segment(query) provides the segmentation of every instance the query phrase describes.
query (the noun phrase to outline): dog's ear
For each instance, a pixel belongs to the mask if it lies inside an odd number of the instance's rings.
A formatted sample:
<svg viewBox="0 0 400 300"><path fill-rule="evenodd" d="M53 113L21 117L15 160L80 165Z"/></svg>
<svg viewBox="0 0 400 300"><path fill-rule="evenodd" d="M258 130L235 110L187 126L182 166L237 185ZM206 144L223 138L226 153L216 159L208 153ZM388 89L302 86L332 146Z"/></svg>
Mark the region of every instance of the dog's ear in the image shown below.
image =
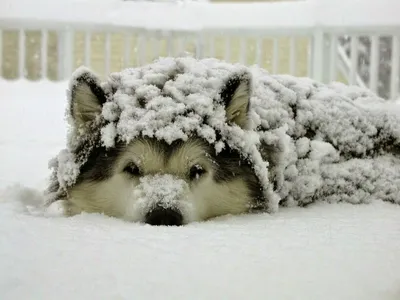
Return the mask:
<svg viewBox="0 0 400 300"><path fill-rule="evenodd" d="M103 104L106 102L106 96L104 91L100 85L100 81L95 74L94 74L89 70L83 68L75 72L79 75L72 79L70 87L70 114L72 117L73 121L77 127L85 126L92 123L101 113Z"/></svg>
<svg viewBox="0 0 400 300"><path fill-rule="evenodd" d="M235 124L242 128L245 128L248 122L248 114L250 102L251 92L251 75L247 72L239 72L241 73L236 73L230 76L223 86L221 90L220 95L222 100L225 105L227 121Z"/></svg>

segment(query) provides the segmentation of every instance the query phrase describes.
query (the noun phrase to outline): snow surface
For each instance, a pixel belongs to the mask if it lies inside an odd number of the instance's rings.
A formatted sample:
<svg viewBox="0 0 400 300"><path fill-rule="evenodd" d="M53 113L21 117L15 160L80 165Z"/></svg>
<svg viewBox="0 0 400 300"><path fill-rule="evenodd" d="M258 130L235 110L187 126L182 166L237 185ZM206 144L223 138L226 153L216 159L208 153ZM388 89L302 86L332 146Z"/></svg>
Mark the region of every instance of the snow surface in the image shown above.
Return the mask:
<svg viewBox="0 0 400 300"><path fill-rule="evenodd" d="M262 214L220 218L212 221L176 228L159 227L130 223L99 215L84 214L69 218L61 217L56 203L44 212L34 206L42 198L38 191L45 187L48 160L66 143L64 115L67 83L30 83L23 81L8 83L0 81L0 129L0 154L1 158L0 183L0 300L35 299L325 299L400 300L400 206L380 202L364 205L336 204L320 204L306 208L287 208L274 215Z"/></svg>

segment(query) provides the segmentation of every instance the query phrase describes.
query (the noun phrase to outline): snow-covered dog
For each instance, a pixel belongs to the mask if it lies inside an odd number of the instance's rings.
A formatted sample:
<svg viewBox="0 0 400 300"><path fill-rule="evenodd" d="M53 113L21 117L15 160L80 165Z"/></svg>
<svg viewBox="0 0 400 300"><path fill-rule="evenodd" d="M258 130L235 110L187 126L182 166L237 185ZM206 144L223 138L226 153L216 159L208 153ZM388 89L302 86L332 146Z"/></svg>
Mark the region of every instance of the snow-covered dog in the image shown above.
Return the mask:
<svg viewBox="0 0 400 300"><path fill-rule="evenodd" d="M66 215L73 215L83 212L96 212L132 221L145 222L154 225L179 225L227 214L239 214L251 211L275 211L279 205L304 205L317 201L364 203L377 199L400 203L400 118L398 106L389 104L368 91L339 84L323 85L309 79L272 75L259 68L228 64L214 59L197 60L186 57L161 59L149 65L112 74L106 82L101 83L93 73L83 67L76 71L70 83L68 116L71 127L67 146L52 162L53 173L48 193L49 201L64 200Z"/></svg>

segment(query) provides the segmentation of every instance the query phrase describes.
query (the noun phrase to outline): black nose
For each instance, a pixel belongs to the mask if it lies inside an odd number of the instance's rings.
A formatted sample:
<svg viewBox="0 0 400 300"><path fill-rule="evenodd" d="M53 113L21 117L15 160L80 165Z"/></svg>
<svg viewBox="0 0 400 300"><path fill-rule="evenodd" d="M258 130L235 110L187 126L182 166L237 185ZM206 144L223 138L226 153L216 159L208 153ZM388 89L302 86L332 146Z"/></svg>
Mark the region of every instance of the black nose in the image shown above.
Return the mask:
<svg viewBox="0 0 400 300"><path fill-rule="evenodd" d="M146 215L145 219L145 223L152 225L161 226L159 225L174 226L178 226L182 225L183 219L182 214L178 211L170 208L156 207L150 212Z"/></svg>

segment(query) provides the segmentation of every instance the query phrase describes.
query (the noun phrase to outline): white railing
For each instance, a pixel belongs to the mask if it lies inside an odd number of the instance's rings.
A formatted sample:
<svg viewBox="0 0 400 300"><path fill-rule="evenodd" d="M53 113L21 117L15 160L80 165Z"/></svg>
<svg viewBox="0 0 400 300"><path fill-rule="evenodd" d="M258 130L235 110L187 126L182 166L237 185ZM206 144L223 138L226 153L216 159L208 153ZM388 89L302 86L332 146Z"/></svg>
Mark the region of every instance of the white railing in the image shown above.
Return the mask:
<svg viewBox="0 0 400 300"><path fill-rule="evenodd" d="M29 55L34 58L34 68L39 69L40 78L50 78L49 69L52 64L56 66L56 80L63 80L69 77L77 64L84 64L105 75L120 68L141 65L149 62L157 56L175 56L187 50L197 57L217 56L231 62L240 62L246 64L258 64L267 68L273 73L288 73L299 76L306 76L325 82L340 80L377 90L379 78L378 69L379 63L378 36L392 36L392 47L390 83L390 98L399 98L400 18L400 0L349 0L343 1L319 0L267 3L167 3L108 0L95 1L91 0L66 1L42 0L1 0L0 5L0 78L27 78ZM350 58L343 54L337 39L344 34L352 37L351 48L357 50L359 36L371 36L370 80L365 84L357 73L358 51L353 51ZM40 45L32 55L28 44L29 33L35 33ZM50 62L50 51L57 53L55 61ZM18 74L9 75L10 71L14 66ZM101 32L101 43L95 39ZM97 65L92 64L95 56L97 60ZM119 47L116 51L115 44Z"/></svg>

